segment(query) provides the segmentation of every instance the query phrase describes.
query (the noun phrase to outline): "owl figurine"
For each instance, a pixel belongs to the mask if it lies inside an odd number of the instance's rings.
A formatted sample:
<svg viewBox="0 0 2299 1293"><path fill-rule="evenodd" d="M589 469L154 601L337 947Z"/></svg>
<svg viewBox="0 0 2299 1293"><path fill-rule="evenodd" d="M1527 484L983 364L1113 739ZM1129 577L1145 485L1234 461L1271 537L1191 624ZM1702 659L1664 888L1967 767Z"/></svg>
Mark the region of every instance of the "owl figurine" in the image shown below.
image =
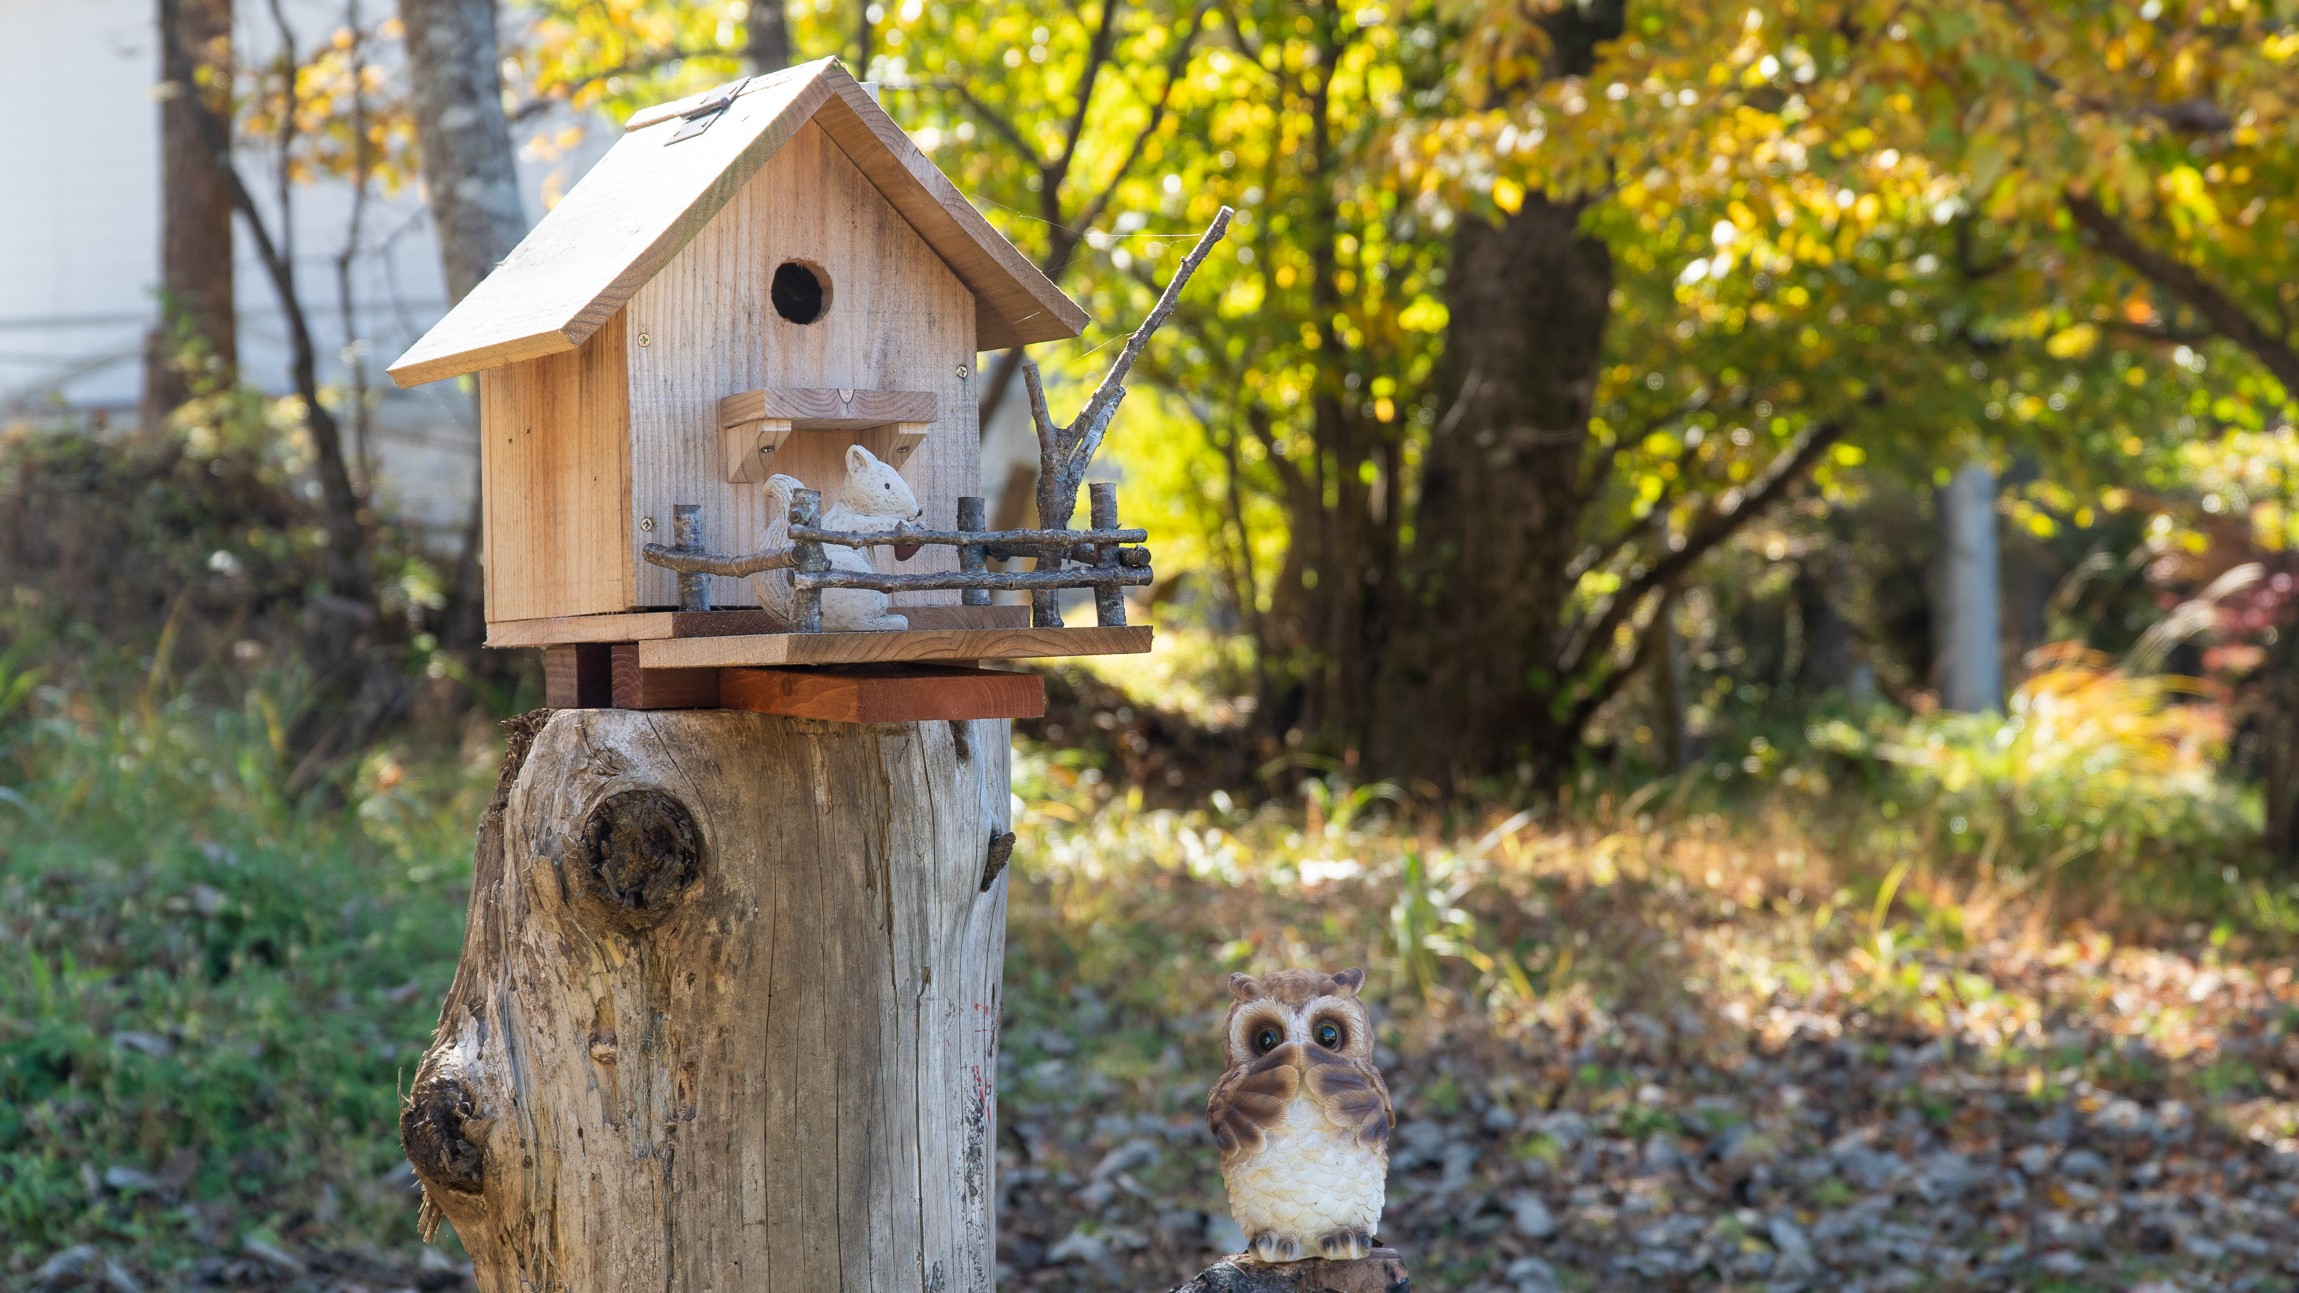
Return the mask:
<svg viewBox="0 0 2299 1293"><path fill-rule="evenodd" d="M1207 1109L1232 1213L1257 1260L1280 1264L1309 1258L1356 1259L1370 1254L1384 1204L1392 1109L1389 1093L1373 1062L1373 1036L1367 1009L1356 993L1365 978L1360 968L1332 974L1293 968L1261 977L1233 974L1224 1042L1228 1068L1212 1089Z"/></svg>

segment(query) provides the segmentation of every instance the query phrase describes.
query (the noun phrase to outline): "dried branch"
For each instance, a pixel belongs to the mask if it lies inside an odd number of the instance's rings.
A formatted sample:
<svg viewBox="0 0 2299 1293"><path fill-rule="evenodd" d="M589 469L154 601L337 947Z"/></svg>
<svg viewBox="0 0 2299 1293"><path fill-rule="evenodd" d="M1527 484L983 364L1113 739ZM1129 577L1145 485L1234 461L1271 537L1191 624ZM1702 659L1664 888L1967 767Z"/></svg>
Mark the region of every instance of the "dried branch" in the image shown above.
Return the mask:
<svg viewBox="0 0 2299 1293"><path fill-rule="evenodd" d="M1179 267L1149 315L1132 334L1079 415L1066 427L1056 427L1046 409L1041 381L1034 362L1024 359L1024 373L1040 435L1042 464L1038 494L1040 525L1049 529L1066 528L1075 512L1078 488L1126 392L1123 382L1153 334L1172 315L1182 289L1227 231L1234 211L1223 205L1212 224Z"/></svg>
<svg viewBox="0 0 2299 1293"><path fill-rule="evenodd" d="M1271 1265L1241 1255L1222 1259L1170 1293L1410 1293L1410 1277L1396 1249L1379 1248L1366 1258L1351 1260L1309 1260Z"/></svg>

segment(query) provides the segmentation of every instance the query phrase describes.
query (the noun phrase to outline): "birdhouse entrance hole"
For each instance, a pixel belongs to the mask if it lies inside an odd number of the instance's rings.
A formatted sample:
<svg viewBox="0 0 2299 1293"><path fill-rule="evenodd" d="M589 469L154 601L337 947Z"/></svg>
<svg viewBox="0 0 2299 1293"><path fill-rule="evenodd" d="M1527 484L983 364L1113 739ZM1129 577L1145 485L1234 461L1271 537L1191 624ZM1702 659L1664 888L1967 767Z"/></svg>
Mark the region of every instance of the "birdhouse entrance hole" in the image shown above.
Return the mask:
<svg viewBox="0 0 2299 1293"><path fill-rule="evenodd" d="M796 324L809 325L820 319L830 303L830 287L827 275L817 266L802 260L790 260L777 267L771 280L770 299L779 317Z"/></svg>

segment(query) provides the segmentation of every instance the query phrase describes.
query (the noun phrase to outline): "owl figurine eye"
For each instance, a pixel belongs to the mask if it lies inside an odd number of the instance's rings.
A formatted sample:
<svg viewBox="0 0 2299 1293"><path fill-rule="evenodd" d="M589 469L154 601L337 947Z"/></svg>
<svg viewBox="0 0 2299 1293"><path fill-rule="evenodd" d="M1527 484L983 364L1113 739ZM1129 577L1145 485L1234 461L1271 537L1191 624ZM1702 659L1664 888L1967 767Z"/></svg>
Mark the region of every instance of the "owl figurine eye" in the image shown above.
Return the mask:
<svg viewBox="0 0 2299 1293"><path fill-rule="evenodd" d="M1340 1025L1330 1020L1324 1020L1319 1023L1315 1030L1314 1036L1317 1043L1327 1050L1337 1051L1342 1047L1344 1032Z"/></svg>
<svg viewBox="0 0 2299 1293"><path fill-rule="evenodd" d="M1263 1025L1255 1031L1252 1038L1256 1054L1265 1055L1275 1049L1282 1041L1282 1035L1278 1029L1271 1025Z"/></svg>

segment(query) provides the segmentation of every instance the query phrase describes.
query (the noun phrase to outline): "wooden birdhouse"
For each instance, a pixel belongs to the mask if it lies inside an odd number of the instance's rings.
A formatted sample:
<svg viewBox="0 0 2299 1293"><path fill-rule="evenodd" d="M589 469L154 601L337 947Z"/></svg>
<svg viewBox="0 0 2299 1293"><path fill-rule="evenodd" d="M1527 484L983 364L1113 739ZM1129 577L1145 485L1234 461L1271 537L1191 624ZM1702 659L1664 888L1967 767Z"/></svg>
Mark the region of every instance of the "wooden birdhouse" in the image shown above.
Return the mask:
<svg viewBox="0 0 2299 1293"><path fill-rule="evenodd" d="M719 670L860 662L951 661L1147 650L1149 629L1124 625L1118 583L1147 583L1147 552L1115 543L1029 547L1025 531L968 544L948 535L985 529L979 498L977 353L1078 336L1086 314L997 233L835 60L823 60L638 113L621 138L501 265L388 370L402 387L476 373L481 411L486 613L490 646L559 648L550 657L555 703L604 703L608 675L622 704L718 704ZM918 505L901 527L946 537L863 547L903 631L843 633L763 609L748 580L762 565L711 553L756 550L770 530L790 528L771 478L794 477L807 495L835 497L860 447L899 473ZM1042 571L1071 567L1117 609L1092 628L1061 626L1053 581L986 569L1027 552ZM809 598L869 576L806 569L839 542L766 561ZM1038 608L989 605L992 586L1032 590ZM1116 518L1097 501L1096 524L1108 540Z"/></svg>

